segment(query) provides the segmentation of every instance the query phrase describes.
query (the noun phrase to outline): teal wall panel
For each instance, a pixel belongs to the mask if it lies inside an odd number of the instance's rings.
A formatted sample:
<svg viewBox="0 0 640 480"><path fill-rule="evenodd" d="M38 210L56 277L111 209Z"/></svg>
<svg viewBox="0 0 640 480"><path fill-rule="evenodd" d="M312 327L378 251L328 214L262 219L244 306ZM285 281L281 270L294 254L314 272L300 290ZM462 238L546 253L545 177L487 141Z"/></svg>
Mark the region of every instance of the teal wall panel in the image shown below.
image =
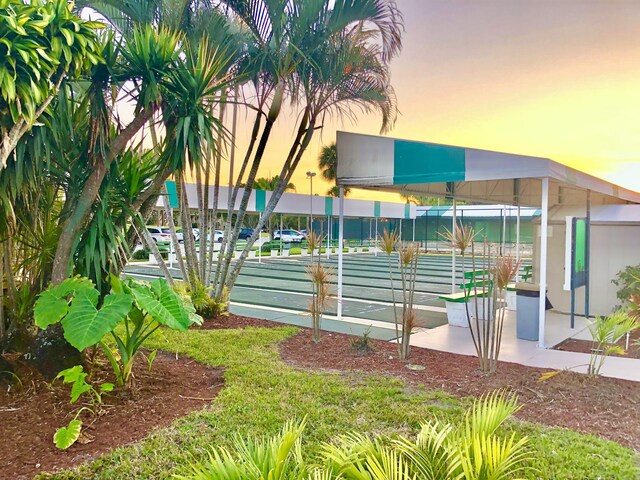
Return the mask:
<svg viewBox="0 0 640 480"><path fill-rule="evenodd" d="M463 181L465 177L465 149L463 148L400 140L394 140L394 184L408 184Z"/></svg>

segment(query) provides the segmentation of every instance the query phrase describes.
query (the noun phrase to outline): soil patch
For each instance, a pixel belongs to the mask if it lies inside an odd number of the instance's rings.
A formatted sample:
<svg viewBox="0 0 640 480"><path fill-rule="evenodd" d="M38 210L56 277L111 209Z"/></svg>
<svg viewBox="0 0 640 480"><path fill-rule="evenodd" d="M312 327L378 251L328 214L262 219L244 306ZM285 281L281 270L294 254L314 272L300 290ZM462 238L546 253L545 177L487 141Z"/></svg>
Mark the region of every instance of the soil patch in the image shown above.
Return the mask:
<svg viewBox="0 0 640 480"><path fill-rule="evenodd" d="M588 340L568 339L557 345L554 349L559 350L591 354L592 342ZM640 359L640 328L630 333L629 340L629 347L625 355L613 354L611 356L615 356ZM625 348L626 342L626 337L617 343L623 348Z"/></svg>
<svg viewBox="0 0 640 480"><path fill-rule="evenodd" d="M74 406L69 403L70 387L60 380L50 385L37 374L22 365L17 369L24 388L13 388L8 392L5 384L0 392L0 452L0 478L13 479L28 479L40 472L74 467L120 446L146 437L152 430L169 425L173 420L208 405L223 385L223 371L205 366L185 357L178 357L166 352L158 352L150 373L145 359L139 357L134 372L136 376L134 386L129 394L113 392L102 396L104 404L98 417L93 419L89 414L83 416L83 430L89 443L82 444L78 442L65 451L59 450L53 445L52 439L56 429L69 423L82 403L82 397ZM108 365L98 365L94 370L92 382L113 381Z"/></svg>
<svg viewBox="0 0 640 480"><path fill-rule="evenodd" d="M272 328L284 326L285 324L272 321L253 318L235 315L231 313L225 316L222 316L206 319L201 326L194 326L190 329L214 330L219 329L241 329L249 327L253 327Z"/></svg>
<svg viewBox="0 0 640 480"><path fill-rule="evenodd" d="M540 374L550 370L533 368L511 363L501 362L496 373L487 375L479 371L477 358L473 357L413 347L409 362L402 362L397 357L396 344L389 342L369 340L375 351L365 354L353 351L352 342L357 337L341 334L325 332L320 344L313 343L310 329L303 329L299 334L280 344L280 353L283 360L291 365L303 368L330 371L355 371L390 375L401 378L413 385L421 384L434 389L440 389L457 396L478 396L496 389L507 388L517 393L522 408L517 415L521 419L598 435L640 451L640 416L638 412L640 401L640 383L609 378L592 378L585 375L566 371L544 381L539 381ZM405 367L409 364L425 366L424 370L410 370Z"/></svg>

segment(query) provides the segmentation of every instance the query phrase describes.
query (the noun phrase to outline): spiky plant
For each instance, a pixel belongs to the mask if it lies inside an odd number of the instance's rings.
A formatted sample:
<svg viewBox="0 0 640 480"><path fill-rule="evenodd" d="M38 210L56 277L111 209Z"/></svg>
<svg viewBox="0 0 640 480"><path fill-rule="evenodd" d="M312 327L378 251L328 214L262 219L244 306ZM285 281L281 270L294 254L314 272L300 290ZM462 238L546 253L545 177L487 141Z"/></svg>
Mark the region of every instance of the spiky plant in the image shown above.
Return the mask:
<svg viewBox="0 0 640 480"><path fill-rule="evenodd" d="M414 297L417 273L417 267L419 255L419 245L416 243L405 243L397 243L397 248L399 259L402 289L402 332L400 344L400 359L405 361L408 357L410 352L410 336L415 323Z"/></svg>
<svg viewBox="0 0 640 480"><path fill-rule="evenodd" d="M392 255L395 251L397 245L399 241L399 235L395 230L391 231L385 229L382 235L378 235L378 242L381 246L382 250L387 254L388 261L389 277L390 283L394 317L395 334L398 351L398 355L401 356L401 348L400 329L399 325L395 295L395 289L393 277L393 268Z"/></svg>
<svg viewBox="0 0 640 480"><path fill-rule="evenodd" d="M319 254L323 239L322 235L319 234L313 231L309 231L306 236L306 240L308 247L307 247L310 252L312 261L313 260L314 251L318 250L318 257L320 256Z"/></svg>
<svg viewBox="0 0 640 480"><path fill-rule="evenodd" d="M269 439L263 439L255 438L247 440L237 436L233 443L233 451L222 447L209 451L208 458L203 461L192 464L188 473L184 475L175 475L182 480L210 480L214 479L237 480L259 479L282 480L293 480L307 478L308 469L302 457L301 446L301 435L305 427L305 420L299 423L287 422L279 434Z"/></svg>
<svg viewBox="0 0 640 480"><path fill-rule="evenodd" d="M484 371L496 372L497 368L501 345L504 321L506 314L506 309L501 307L498 311L498 300L504 306L506 303L506 296L507 286L514 280L519 268L519 261L513 256L500 256L496 258L495 263L492 269L489 273L490 293L491 300L488 307L492 310L485 320L485 326L488 330L488 336L489 344L484 347L485 358L481 365Z"/></svg>
<svg viewBox="0 0 640 480"><path fill-rule="evenodd" d="M438 232L438 235L442 237L449 245L450 247L459 251L463 257L476 239L477 234L471 225L465 225L460 222L455 225L455 227L450 230L444 226L444 232Z"/></svg>
<svg viewBox="0 0 640 480"><path fill-rule="evenodd" d="M517 439L515 435L503 436L497 433L499 427L519 409L516 398L501 391L496 391L476 400L459 425L432 420L423 424L415 441L401 437L393 439L383 436L371 436L355 433L340 436L335 442L322 445L320 467L329 472L334 479L355 480L365 479L406 480L418 479L427 480L494 479L498 480L515 478L529 470L527 463L531 456L526 448L527 437Z"/></svg>
<svg viewBox="0 0 640 480"><path fill-rule="evenodd" d="M319 343L320 339L320 330L322 315L326 308L330 294L330 281L332 274L332 270L324 265L319 261L308 264L306 272L312 283L312 296L310 303L309 309L312 319L313 337L314 343Z"/></svg>
<svg viewBox="0 0 640 480"><path fill-rule="evenodd" d="M613 354L623 355L627 353L623 347L617 344L624 336L640 327L640 322L634 317L630 315L627 309L621 309L606 317L596 317L596 319L588 324L588 328L593 340L592 347L592 351L588 368L588 374L595 376L599 375L605 361L607 357Z"/></svg>

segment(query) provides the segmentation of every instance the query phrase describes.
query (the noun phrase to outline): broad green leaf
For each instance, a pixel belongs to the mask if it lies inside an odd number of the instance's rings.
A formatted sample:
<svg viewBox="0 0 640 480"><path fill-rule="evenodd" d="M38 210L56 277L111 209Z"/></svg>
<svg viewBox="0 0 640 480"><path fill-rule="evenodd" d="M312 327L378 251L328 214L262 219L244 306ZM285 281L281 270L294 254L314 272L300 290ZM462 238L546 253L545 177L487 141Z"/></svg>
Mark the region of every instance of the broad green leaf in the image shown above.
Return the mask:
<svg viewBox="0 0 640 480"><path fill-rule="evenodd" d="M101 309L97 310L92 300L83 293L74 298L68 313L61 323L64 329L64 336L69 343L81 351L88 347L97 343L110 331L127 316L131 308L132 296L125 294L111 294L106 296Z"/></svg>
<svg viewBox="0 0 640 480"><path fill-rule="evenodd" d="M77 365L61 371L60 371L56 377L56 379L63 378L63 383L72 383L76 381L80 376L84 374L83 365Z"/></svg>
<svg viewBox="0 0 640 480"><path fill-rule="evenodd" d="M83 393L90 391L93 388L85 381L86 373L83 373L81 378L78 379L72 386L70 403L75 403Z"/></svg>
<svg viewBox="0 0 640 480"><path fill-rule="evenodd" d="M76 442L79 438L82 426L82 421L78 419L72 419L66 427L62 427L58 429L54 435L53 440L56 447L63 450L68 448Z"/></svg>
<svg viewBox="0 0 640 480"><path fill-rule="evenodd" d="M139 307L152 317L154 321L178 331L185 331L192 323L188 312L184 307L182 299L179 296L168 284L165 279L157 279L148 286L140 284L132 284L132 292Z"/></svg>
<svg viewBox="0 0 640 480"><path fill-rule="evenodd" d="M69 307L69 302L68 297L82 292L89 298L94 305L97 304L99 293L94 287L93 283L89 279L77 276L68 279L58 285L47 290L40 295L34 306L34 318L36 326L42 329L46 329L50 325L57 323L68 313Z"/></svg>
<svg viewBox="0 0 640 480"><path fill-rule="evenodd" d="M100 391L101 393L110 392L114 389L114 384L112 383L104 383L100 385Z"/></svg>

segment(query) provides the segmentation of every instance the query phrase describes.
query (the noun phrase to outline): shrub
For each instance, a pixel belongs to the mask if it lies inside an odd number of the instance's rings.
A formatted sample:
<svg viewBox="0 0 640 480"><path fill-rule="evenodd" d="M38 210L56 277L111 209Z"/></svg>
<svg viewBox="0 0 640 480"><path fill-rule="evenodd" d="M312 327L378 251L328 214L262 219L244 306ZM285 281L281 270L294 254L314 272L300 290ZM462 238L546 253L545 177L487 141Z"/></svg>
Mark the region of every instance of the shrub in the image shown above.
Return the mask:
<svg viewBox="0 0 640 480"><path fill-rule="evenodd" d="M138 250L132 253L132 260L147 260L149 257L150 253L148 250L142 249L143 250Z"/></svg>
<svg viewBox="0 0 640 480"><path fill-rule="evenodd" d="M370 341L370 335L371 325L363 332L362 336L357 337L351 341L351 349L357 353L362 354L367 354L375 350Z"/></svg>
<svg viewBox="0 0 640 480"><path fill-rule="evenodd" d="M588 327L593 340L592 349L588 370L588 374L598 376L606 358L612 354L617 354L622 355L626 353L625 349L617 343L629 333L638 328L640 324L635 317L630 316L627 310L621 309L606 318L597 317L593 322L589 322Z"/></svg>
<svg viewBox="0 0 640 480"><path fill-rule="evenodd" d="M82 277L73 277L45 291L39 296L34 309L35 325L42 329L54 324L61 323L65 339L74 347L81 351L98 344L105 354L113 369L118 386L128 385L131 378L134 360L142 343L162 325L175 330L184 331L192 324L202 322L190 301L178 295L162 277L150 283L137 281L132 279L122 280L115 276L111 276L111 293L100 299L100 293L89 279ZM105 341L107 334L115 341L115 347ZM125 327L120 334L116 327L121 324Z"/></svg>
<svg viewBox="0 0 640 480"><path fill-rule="evenodd" d="M618 299L625 304L631 297L640 295L640 265L633 266L627 266L624 270L620 271L612 282L618 289L616 294Z"/></svg>
<svg viewBox="0 0 640 480"><path fill-rule="evenodd" d="M517 478L528 469L527 462L531 457L526 449L527 437L517 439L515 435L505 436L498 434L498 428L519 409L516 399L501 392L494 392L474 402L459 426L432 420L423 424L415 440L352 433L340 436L333 443L324 443L316 464L305 462L301 442L305 421L298 424L287 423L279 435L269 439L235 440L232 451L221 447L211 450L207 460L191 465L191 472L178 478L185 480L214 479L267 479L334 480L387 479L410 480L418 479L433 480L473 480Z"/></svg>

